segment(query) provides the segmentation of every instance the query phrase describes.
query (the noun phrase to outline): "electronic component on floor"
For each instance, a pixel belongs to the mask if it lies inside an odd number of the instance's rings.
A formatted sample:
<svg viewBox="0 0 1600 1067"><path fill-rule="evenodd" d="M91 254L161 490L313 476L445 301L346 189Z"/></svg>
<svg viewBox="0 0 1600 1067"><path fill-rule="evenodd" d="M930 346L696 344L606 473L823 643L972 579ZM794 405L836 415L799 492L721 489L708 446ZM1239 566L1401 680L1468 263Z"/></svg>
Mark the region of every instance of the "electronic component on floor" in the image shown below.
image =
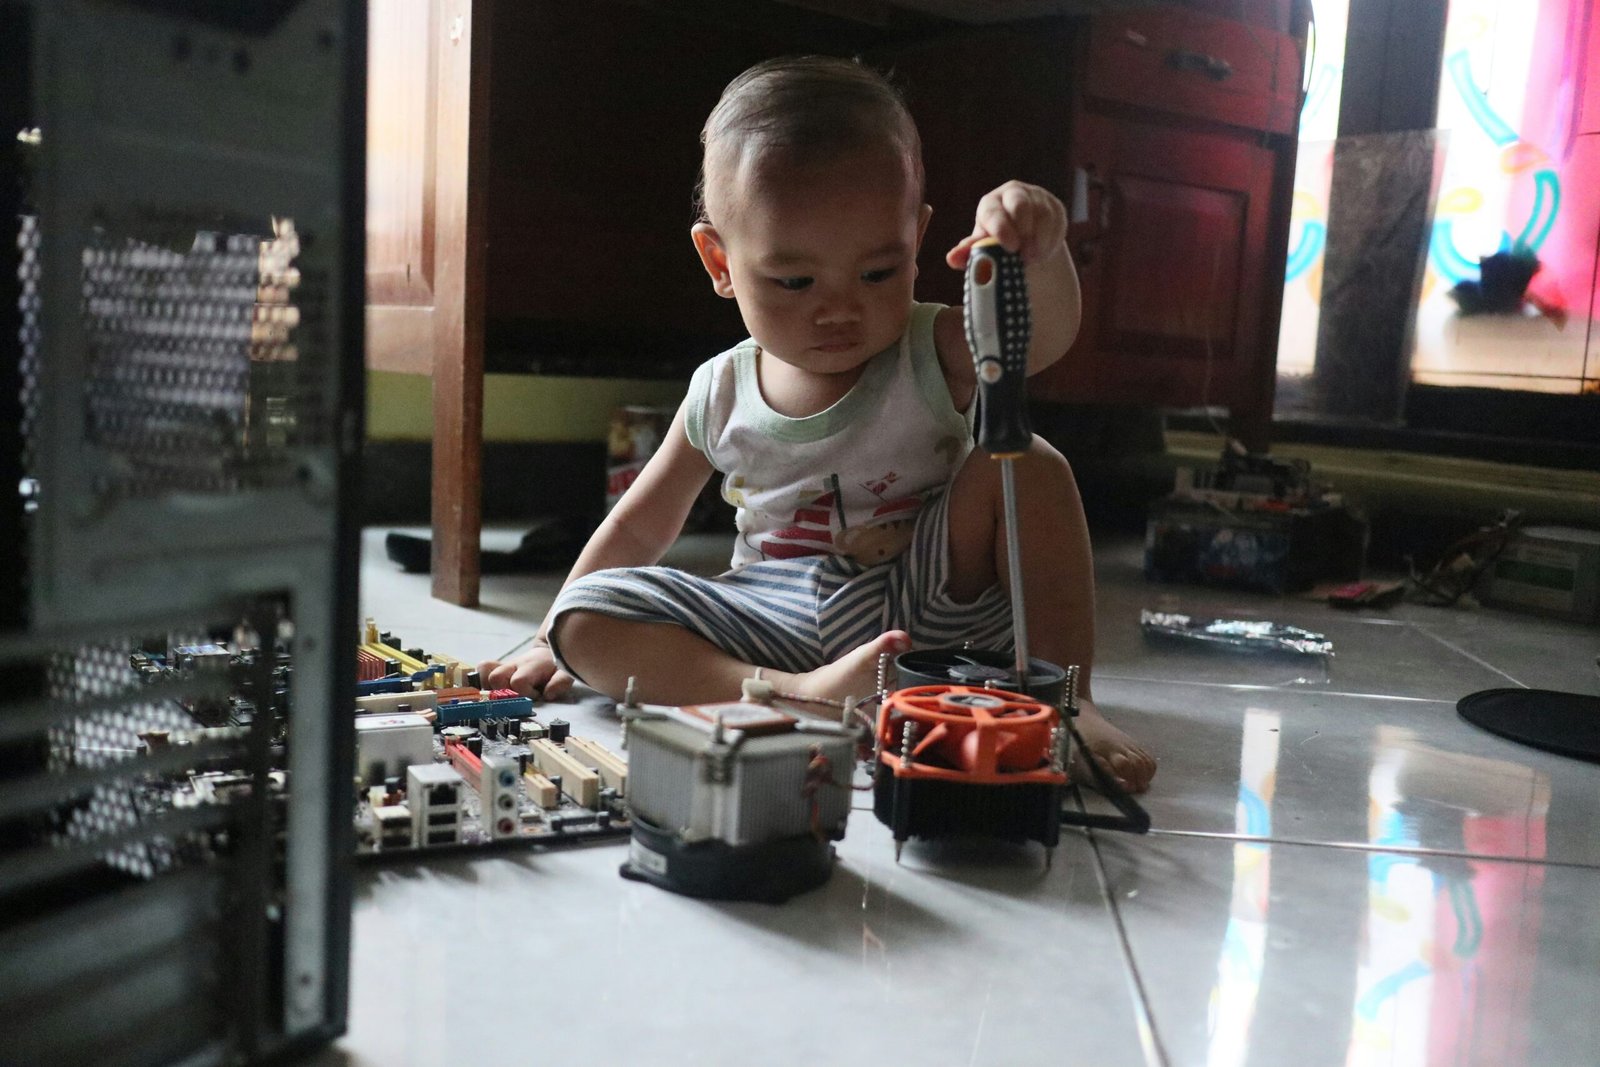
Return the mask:
<svg viewBox="0 0 1600 1067"><path fill-rule="evenodd" d="M627 729L629 814L633 829L629 856L620 873L690 896L779 902L823 883L832 874L833 841L843 837L851 805L855 732L836 724L803 719L776 706L738 701L694 706L618 705Z"/></svg>
<svg viewBox="0 0 1600 1067"><path fill-rule="evenodd" d="M379 806L372 809L376 835L375 841L379 852L416 847L415 825L409 808L405 804Z"/></svg>
<svg viewBox="0 0 1600 1067"><path fill-rule="evenodd" d="M528 797L542 809L547 811L559 807L560 799L559 786L549 778L531 768L523 773L524 788Z"/></svg>
<svg viewBox="0 0 1600 1067"><path fill-rule="evenodd" d="M602 782L600 774L550 739L535 740L529 747L531 759L540 772L552 780L560 779L560 789L582 807L593 808L598 804Z"/></svg>
<svg viewBox="0 0 1600 1067"><path fill-rule="evenodd" d="M476 722L487 718L506 719L521 719L534 715L532 699L498 690L491 694L482 694L474 698L439 699L437 707L439 725L451 725Z"/></svg>
<svg viewBox="0 0 1600 1067"><path fill-rule="evenodd" d="M897 858L906 839L976 836L1018 841L1036 840L1045 845L1049 862L1062 825L1138 833L1149 832L1150 816L1083 745L1074 724L1078 714L1078 669L1031 658L1027 665L1027 695L1002 687L1015 684L1016 672L1008 657L996 652L959 649L935 649L904 653L895 660L898 687L880 707L875 733L877 752L874 785L874 813L895 833ZM1075 747L1096 788L1117 809L1117 814L1062 809ZM931 684L946 678L970 684Z"/></svg>
<svg viewBox="0 0 1600 1067"><path fill-rule="evenodd" d="M507 689L482 690L478 673L460 661L409 645L367 620L357 658L357 676L371 678L355 705L361 780L355 795L358 856L393 859L425 849L465 851L516 844L543 845L570 844L625 835L629 829L622 797L627 788L627 761L597 742L574 735L565 721L538 722L533 701ZM456 806L439 809L425 796L419 804L408 784L407 768L438 767L455 774ZM376 811L404 804L417 830L409 845L400 845L396 834L383 832ZM381 746L390 740L384 724L402 714L408 717L410 747L397 756ZM163 659L145 655L153 676L168 671Z"/></svg>
<svg viewBox="0 0 1600 1067"><path fill-rule="evenodd" d="M432 727L421 715L413 714L362 715L356 719L356 774L363 784L381 783L387 777L404 773L404 769L413 765L431 762L433 754Z"/></svg>
<svg viewBox="0 0 1600 1067"><path fill-rule="evenodd" d="M586 763L599 775L601 786L615 791L617 796L627 797L628 765L623 759L596 742L568 734L566 741L567 751Z"/></svg>
<svg viewBox="0 0 1600 1067"><path fill-rule="evenodd" d="M438 701L435 692L426 690L413 690L356 697L357 715L411 713L425 715L435 711Z"/></svg>
<svg viewBox="0 0 1600 1067"><path fill-rule="evenodd" d="M413 817L413 838L416 847L428 847L456 843L460 840L462 795L466 786L461 775L452 767L441 764L428 763L407 768L407 805Z"/></svg>
<svg viewBox="0 0 1600 1067"><path fill-rule="evenodd" d="M1057 706L1005 690L964 685L913 685L890 693L879 709L875 736L877 749L874 801L875 815L894 832L897 858L907 838L982 837L1042 843L1050 856L1059 839L1063 791L1066 786L1067 735Z"/></svg>
<svg viewBox="0 0 1600 1067"><path fill-rule="evenodd" d="M1562 526L1531 526L1512 531L1501 554L1490 563L1477 585L1477 595L1485 604L1584 622L1600 621L1600 531Z"/></svg>
<svg viewBox="0 0 1600 1067"><path fill-rule="evenodd" d="M479 784L481 822L491 839L514 838L520 830L519 807L519 787L520 775L517 761L504 756L488 755L481 759L482 771Z"/></svg>

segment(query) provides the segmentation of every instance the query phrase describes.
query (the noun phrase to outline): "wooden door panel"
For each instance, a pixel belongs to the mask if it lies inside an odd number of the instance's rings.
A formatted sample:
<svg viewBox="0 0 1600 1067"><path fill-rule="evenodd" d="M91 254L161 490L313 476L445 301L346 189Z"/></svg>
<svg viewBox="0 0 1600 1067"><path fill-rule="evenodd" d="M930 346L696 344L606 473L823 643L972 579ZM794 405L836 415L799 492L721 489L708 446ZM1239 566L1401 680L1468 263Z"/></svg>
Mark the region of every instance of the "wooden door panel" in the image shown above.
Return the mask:
<svg viewBox="0 0 1600 1067"><path fill-rule="evenodd" d="M463 263L482 256L475 244L469 256L465 206L473 92L486 98L486 49L472 56L472 0L369 0L367 218L367 365L374 369L433 375L441 351L452 352L461 345L460 305L471 296L462 290Z"/></svg>
<svg viewBox="0 0 1600 1067"><path fill-rule="evenodd" d="M369 0L367 283L367 364L370 368L430 375L433 379L434 412L433 487L433 589L435 596L466 606L478 601L485 265L487 132L490 5L469 0Z"/></svg>
<svg viewBox="0 0 1600 1067"><path fill-rule="evenodd" d="M440 11L436 0L369 0L367 132L367 303L382 306L428 306L433 300L434 213L433 196L437 124L434 43Z"/></svg>
<svg viewBox="0 0 1600 1067"><path fill-rule="evenodd" d="M1180 174L1169 178L1121 173L1110 180L1113 240L1107 250L1107 284L1102 288L1101 345L1114 350L1127 349L1162 355L1226 361L1233 357L1249 203L1244 191L1199 187L1185 182Z"/></svg>
<svg viewBox="0 0 1600 1067"><path fill-rule="evenodd" d="M1072 226L1068 239L1078 266L1084 294L1084 317L1077 342L1064 360L1035 378L1035 395L1062 401L1190 406L1202 403L1232 405L1246 395L1269 352L1262 347L1261 315L1266 299L1269 208L1276 160L1272 152L1248 136L1209 132L1084 109L1075 119L1073 155L1089 189L1088 208Z"/></svg>

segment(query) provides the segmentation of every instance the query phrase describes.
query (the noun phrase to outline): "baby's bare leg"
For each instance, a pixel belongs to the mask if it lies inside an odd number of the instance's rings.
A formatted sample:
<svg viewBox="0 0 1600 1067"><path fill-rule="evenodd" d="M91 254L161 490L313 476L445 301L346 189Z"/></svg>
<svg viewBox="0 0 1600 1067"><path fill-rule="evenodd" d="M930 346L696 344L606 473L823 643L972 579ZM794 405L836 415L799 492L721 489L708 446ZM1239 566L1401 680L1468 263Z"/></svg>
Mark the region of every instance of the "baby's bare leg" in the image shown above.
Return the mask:
<svg viewBox="0 0 1600 1067"><path fill-rule="evenodd" d="M563 658L589 686L614 699L622 699L629 676L635 679L638 700L661 704L689 704L739 699L743 679L754 676L757 666L741 660L686 629L673 624L618 619L595 612L576 610L563 614L553 630ZM765 668L762 675L780 691L834 699L869 695L874 690L879 653L897 653L910 648L910 639L903 631L889 631L814 671L796 674ZM826 706L818 705L819 714L829 714Z"/></svg>
<svg viewBox="0 0 1600 1067"><path fill-rule="evenodd" d="M1069 464L1054 448L1035 435L1030 451L1015 461L1019 531L1030 655L1063 666L1078 665L1081 706L1078 728L1089 746L1128 789L1138 792L1147 788L1157 766L1151 754L1103 717L1092 702L1091 680L1094 645L1094 588L1090 542L1079 494ZM949 489L950 592L959 601L971 601L1008 572L999 462L981 450L973 450Z"/></svg>

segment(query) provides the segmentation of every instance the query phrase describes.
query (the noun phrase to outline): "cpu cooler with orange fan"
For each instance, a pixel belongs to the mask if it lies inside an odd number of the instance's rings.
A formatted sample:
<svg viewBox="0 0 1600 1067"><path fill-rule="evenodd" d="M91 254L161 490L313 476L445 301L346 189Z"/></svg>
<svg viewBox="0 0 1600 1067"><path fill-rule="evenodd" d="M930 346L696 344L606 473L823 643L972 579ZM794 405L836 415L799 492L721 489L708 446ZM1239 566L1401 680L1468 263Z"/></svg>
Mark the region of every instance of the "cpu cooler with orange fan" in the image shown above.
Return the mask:
<svg viewBox="0 0 1600 1067"><path fill-rule="evenodd" d="M908 838L979 836L1022 842L1034 840L1053 850L1060 835L1062 792L1068 781L1065 769L1066 739L1058 708L1007 690L959 685L926 685L904 688L889 695L880 708L875 735L878 751L874 812L893 832L898 847Z"/></svg>
<svg viewBox="0 0 1600 1067"><path fill-rule="evenodd" d="M894 834L897 856L908 838L980 837L1018 842L1037 841L1052 853L1063 825L1140 833L1149 831L1150 817L1085 748L1073 724L1078 711L1078 669L1029 658L1021 684L1007 655L987 650L935 649L904 653L893 661L898 688L886 694L875 722L874 813ZM1118 813L1091 812L1067 801L1073 790L1070 766L1080 766Z"/></svg>

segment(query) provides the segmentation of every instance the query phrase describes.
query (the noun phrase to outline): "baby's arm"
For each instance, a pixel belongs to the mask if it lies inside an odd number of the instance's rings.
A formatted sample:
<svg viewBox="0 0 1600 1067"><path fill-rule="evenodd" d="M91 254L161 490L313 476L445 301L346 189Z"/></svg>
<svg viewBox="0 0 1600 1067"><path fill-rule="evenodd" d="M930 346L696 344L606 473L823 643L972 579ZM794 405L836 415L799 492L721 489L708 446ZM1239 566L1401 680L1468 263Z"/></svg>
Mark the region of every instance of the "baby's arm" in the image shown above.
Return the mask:
<svg viewBox="0 0 1600 1067"><path fill-rule="evenodd" d="M985 195L976 209L974 231L947 254L947 264L962 271L966 266L973 243L993 236L1008 250L1020 253L1026 266L1032 326L1027 372L1032 375L1056 362L1067 351L1076 335L1081 317L1081 297L1077 274L1066 244L1067 217L1064 205L1053 194L1037 186L1011 181ZM960 308L947 308L935 322L935 338L942 365L958 409L964 410L976 386L971 352L965 338Z"/></svg>
<svg viewBox="0 0 1600 1067"><path fill-rule="evenodd" d="M562 587L585 575L606 568L655 565L681 532L692 505L714 470L705 455L690 443L685 429L685 411L681 405L660 449L651 457L637 478L591 536ZM507 661L485 661L479 668L481 683L487 688L511 688L527 696L538 690L547 698L554 698L570 687L574 679L556 667L548 645L550 618L542 622L528 651Z"/></svg>

